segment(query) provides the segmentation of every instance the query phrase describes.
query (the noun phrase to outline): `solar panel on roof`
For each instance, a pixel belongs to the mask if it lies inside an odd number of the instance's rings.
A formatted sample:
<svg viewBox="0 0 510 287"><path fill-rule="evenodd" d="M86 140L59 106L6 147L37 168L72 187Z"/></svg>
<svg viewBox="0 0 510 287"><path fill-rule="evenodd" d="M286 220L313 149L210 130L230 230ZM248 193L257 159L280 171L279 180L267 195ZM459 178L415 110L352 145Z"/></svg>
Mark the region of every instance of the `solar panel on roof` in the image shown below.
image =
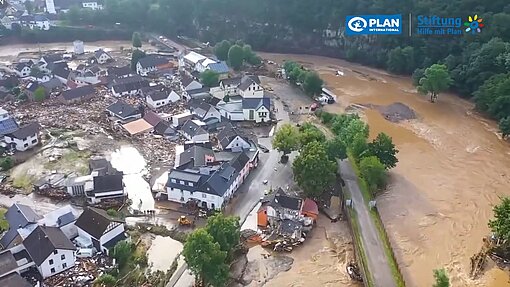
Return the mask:
<svg viewBox="0 0 510 287"><path fill-rule="evenodd" d="M14 119L10 118L9 118L0 122L0 134L4 135L15 131L18 129L18 126Z"/></svg>

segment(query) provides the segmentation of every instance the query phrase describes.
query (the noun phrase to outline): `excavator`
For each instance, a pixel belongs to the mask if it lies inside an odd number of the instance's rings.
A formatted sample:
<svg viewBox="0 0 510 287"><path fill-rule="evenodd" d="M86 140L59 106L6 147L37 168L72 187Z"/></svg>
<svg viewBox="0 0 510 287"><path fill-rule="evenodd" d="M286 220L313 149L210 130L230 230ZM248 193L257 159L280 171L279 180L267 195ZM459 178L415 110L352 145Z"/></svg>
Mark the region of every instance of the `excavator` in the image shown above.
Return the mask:
<svg viewBox="0 0 510 287"><path fill-rule="evenodd" d="M183 215L179 217L178 222L180 226L191 226L193 225L193 221L189 219L184 215Z"/></svg>

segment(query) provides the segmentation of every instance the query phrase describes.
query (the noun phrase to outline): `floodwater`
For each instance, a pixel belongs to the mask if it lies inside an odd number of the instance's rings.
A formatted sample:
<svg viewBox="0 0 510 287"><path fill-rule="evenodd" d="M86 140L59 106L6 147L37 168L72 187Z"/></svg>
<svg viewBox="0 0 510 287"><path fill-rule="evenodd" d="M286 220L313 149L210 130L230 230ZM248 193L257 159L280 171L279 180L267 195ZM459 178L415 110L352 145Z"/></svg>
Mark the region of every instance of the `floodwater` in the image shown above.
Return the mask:
<svg viewBox="0 0 510 287"><path fill-rule="evenodd" d="M489 234L487 223L492 216L492 207L500 201L498 197L510 195L509 159L510 146L497 135L496 123L480 118L473 110L473 104L453 95L441 94L437 103L428 102L427 97L417 94L409 78L398 77L376 70L332 58L298 55L263 54L263 57L279 62L286 59L292 59L318 70L328 86L338 97L339 103L327 106L328 111L341 112L352 103L386 105L398 102L405 104L416 112L418 119L396 124L386 120L375 110L364 110L364 117L370 125L370 136L374 137L381 131L391 136L399 151L399 163L391 172L391 179L387 192L378 198L378 207L392 243L407 286L431 286L433 281L432 270L438 268L446 268L453 286L510 286L508 274L496 269L488 270L480 279L472 280L468 277L470 257L481 249L483 237ZM344 72L344 76L334 76L337 70Z"/></svg>
<svg viewBox="0 0 510 287"><path fill-rule="evenodd" d="M154 210L154 199L153 199L149 183L142 176L147 174L146 163L143 157L136 148L128 146L123 146L111 154L111 163L114 168L124 173L124 177L123 179L128 198L132 201L131 208L134 210L142 211Z"/></svg>
<svg viewBox="0 0 510 287"><path fill-rule="evenodd" d="M156 236L152 241L151 245L147 252L148 262L152 267L153 272L157 270L166 271L170 268L172 263L176 257L180 254L183 248L183 244L169 237L160 236Z"/></svg>
<svg viewBox="0 0 510 287"><path fill-rule="evenodd" d="M73 42L61 42L59 43L47 43L36 45L38 44L20 44L4 46L0 46L0 57L16 56L20 53L29 53L43 51L56 50L70 52L74 51ZM96 42L84 42L84 48L85 52L93 52L101 48L108 52L112 50L117 50L120 46L127 47L131 47L131 41L98 41Z"/></svg>

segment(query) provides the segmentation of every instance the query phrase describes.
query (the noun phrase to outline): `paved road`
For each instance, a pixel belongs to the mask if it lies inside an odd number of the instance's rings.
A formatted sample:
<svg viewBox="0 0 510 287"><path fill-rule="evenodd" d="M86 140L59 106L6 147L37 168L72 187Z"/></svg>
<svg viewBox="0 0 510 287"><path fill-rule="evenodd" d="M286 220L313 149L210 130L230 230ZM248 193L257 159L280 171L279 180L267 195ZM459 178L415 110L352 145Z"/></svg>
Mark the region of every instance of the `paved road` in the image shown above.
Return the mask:
<svg viewBox="0 0 510 287"><path fill-rule="evenodd" d="M353 207L357 213L357 216L360 229L363 248L368 262L368 268L373 278L375 286L388 287L396 286L383 244L376 227L372 219L367 205L364 201L361 191L358 184L357 177L350 163L346 160L339 161L339 167L341 175L345 183L351 194L351 198L353 203Z"/></svg>

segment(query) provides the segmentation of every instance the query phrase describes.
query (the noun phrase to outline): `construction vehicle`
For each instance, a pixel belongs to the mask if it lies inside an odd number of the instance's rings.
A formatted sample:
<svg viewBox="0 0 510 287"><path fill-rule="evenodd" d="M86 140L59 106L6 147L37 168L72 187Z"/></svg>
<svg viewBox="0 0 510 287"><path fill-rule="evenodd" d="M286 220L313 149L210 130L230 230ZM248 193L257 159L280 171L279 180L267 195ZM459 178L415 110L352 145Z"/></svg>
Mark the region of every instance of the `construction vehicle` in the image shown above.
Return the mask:
<svg viewBox="0 0 510 287"><path fill-rule="evenodd" d="M179 217L178 221L179 225L184 226L188 226L193 225L193 221L187 218L187 217L183 215Z"/></svg>

